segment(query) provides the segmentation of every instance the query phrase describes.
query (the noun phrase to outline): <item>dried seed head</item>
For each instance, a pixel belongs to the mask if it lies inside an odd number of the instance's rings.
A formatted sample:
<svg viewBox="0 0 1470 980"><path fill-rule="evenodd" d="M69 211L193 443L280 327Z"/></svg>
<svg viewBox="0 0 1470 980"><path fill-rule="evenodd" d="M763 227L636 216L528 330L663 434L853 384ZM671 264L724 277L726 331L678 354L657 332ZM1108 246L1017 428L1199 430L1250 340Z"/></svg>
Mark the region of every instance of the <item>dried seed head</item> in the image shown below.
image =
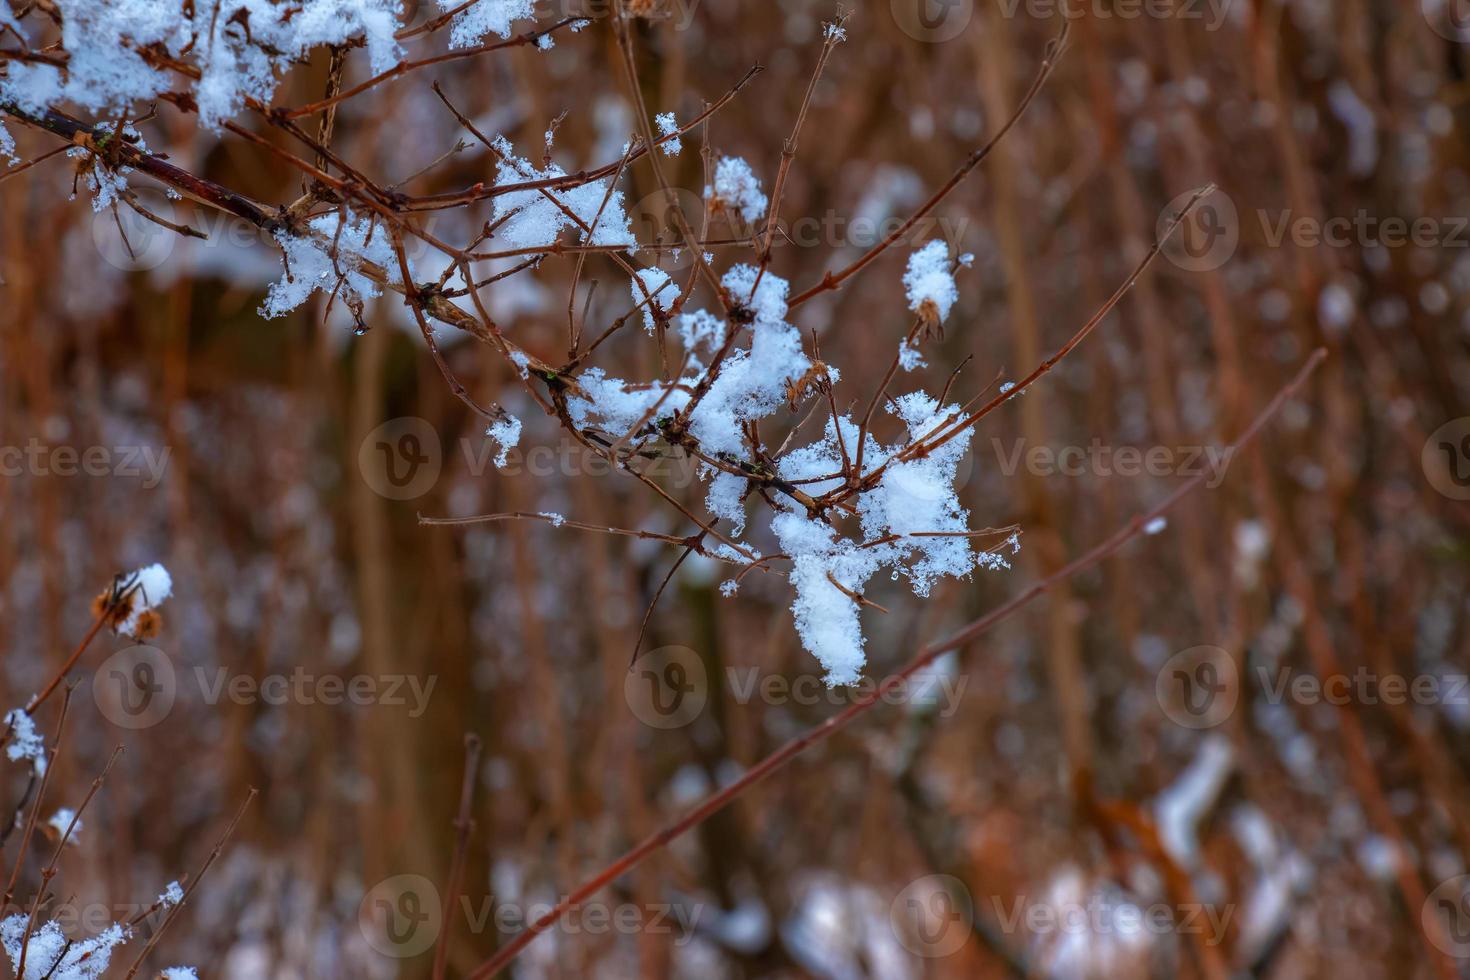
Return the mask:
<svg viewBox="0 0 1470 980"><path fill-rule="evenodd" d="M793 411L798 410L800 404L811 390L826 395L831 391L831 379L826 365L820 361L814 361L806 373L798 379L786 381L786 395L789 408Z"/></svg>
<svg viewBox="0 0 1470 980"><path fill-rule="evenodd" d="M139 613L132 634L135 639L144 642L152 639L158 635L161 629L161 615L156 611L149 608Z"/></svg>
<svg viewBox="0 0 1470 980"><path fill-rule="evenodd" d="M91 605L93 617L102 619L103 625L116 634L129 617L132 611L131 597L120 591L115 587L109 587L95 597Z"/></svg>
<svg viewBox="0 0 1470 980"><path fill-rule="evenodd" d="M926 298L920 303L917 313L926 333L935 332L939 330L942 321L939 308L933 299Z"/></svg>

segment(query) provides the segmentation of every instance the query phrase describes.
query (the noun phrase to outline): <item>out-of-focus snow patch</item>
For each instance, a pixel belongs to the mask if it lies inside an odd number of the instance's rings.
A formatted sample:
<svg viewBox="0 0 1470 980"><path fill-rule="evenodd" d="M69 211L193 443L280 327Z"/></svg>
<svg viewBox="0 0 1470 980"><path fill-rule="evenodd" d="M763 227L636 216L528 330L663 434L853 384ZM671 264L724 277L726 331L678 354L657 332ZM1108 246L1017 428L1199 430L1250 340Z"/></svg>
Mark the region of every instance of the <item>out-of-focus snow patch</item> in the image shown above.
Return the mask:
<svg viewBox="0 0 1470 980"><path fill-rule="evenodd" d="M1233 769L1234 751L1228 739L1221 735L1211 735L1201 742L1195 758L1173 784L1160 793L1153 806L1161 841L1172 857L1186 868L1194 868L1199 861L1198 826L1214 805Z"/></svg>

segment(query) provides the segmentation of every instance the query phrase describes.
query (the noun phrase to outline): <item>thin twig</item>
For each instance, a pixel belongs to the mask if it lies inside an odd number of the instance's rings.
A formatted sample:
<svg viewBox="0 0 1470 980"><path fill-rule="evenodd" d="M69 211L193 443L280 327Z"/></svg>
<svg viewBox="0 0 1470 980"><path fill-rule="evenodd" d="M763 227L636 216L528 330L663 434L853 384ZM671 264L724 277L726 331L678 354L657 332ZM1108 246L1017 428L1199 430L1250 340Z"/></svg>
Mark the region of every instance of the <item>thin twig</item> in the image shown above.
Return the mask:
<svg viewBox="0 0 1470 980"><path fill-rule="evenodd" d="M454 823L456 840L443 907L447 910L456 908L463 881L470 837L474 824L471 814L482 746L481 738L473 733L467 733L464 739L466 754L463 772L458 815ZM456 916L450 915L445 917L443 929L437 939L432 972L433 980L444 980L452 922Z"/></svg>
<svg viewBox="0 0 1470 980"><path fill-rule="evenodd" d="M171 908L168 915L149 939L145 946L126 974L124 980L132 980L148 955L157 944L168 927L187 903L197 889L205 874L222 852L226 842L233 833L245 814L246 810L258 794L258 789L251 787L245 799L197 872L193 877L179 902Z"/></svg>

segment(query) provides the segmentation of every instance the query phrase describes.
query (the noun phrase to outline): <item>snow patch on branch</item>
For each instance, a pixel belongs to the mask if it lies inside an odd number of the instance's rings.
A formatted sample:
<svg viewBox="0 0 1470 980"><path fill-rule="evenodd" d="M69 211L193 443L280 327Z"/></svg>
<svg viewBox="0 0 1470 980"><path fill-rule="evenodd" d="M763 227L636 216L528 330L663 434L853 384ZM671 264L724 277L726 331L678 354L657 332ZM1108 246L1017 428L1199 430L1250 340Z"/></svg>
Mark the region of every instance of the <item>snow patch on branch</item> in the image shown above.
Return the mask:
<svg viewBox="0 0 1470 980"><path fill-rule="evenodd" d="M461 48L476 46L488 35L493 33L504 39L508 39L512 32L512 23L517 20L535 18L534 0L480 0L475 4L455 15L451 22L450 47ZM463 0L437 0L441 11L448 11L463 5Z"/></svg>
<svg viewBox="0 0 1470 980"><path fill-rule="evenodd" d="M746 222L756 222L763 218L768 204L768 199L750 166L744 159L736 157L723 157L717 162L713 184L705 187L705 196L714 211L727 211L738 215Z"/></svg>
<svg viewBox="0 0 1470 980"><path fill-rule="evenodd" d="M306 302L314 292L336 293L351 306L380 295L379 285L359 272L365 262L375 263L396 281L397 258L386 232L368 219L349 214L345 222L335 213L320 216L309 223L311 235L297 235L278 229L274 236L284 255L286 268L282 278L271 286L260 310L261 315L270 318L282 316Z"/></svg>
<svg viewBox="0 0 1470 980"><path fill-rule="evenodd" d="M948 245L941 239L935 239L913 253L910 257L903 280L910 309L928 324L936 326L944 322L958 298L958 292L951 269Z"/></svg>
<svg viewBox="0 0 1470 980"><path fill-rule="evenodd" d="M652 267L637 271L637 280L629 283L634 304L641 304L646 333L655 334L658 318L664 313L677 297L679 291L668 274L659 268Z"/></svg>
<svg viewBox="0 0 1470 980"><path fill-rule="evenodd" d="M124 926L114 922L96 936L82 940L70 941L56 921L48 921L32 929L28 939L26 933L30 919L29 914L19 913L0 920L0 942L15 971L19 973L23 947L25 951L25 968L22 980L97 980L107 972L113 950L127 942L132 933Z"/></svg>
<svg viewBox="0 0 1470 980"><path fill-rule="evenodd" d="M611 189L612 177L562 190L532 189L503 194L495 198L494 221L500 226L497 236L509 250L551 246L564 228L574 227L582 238L586 238L584 228L591 228L590 245L626 245L631 252L637 245L626 215L623 192ZM540 170L527 160L516 156L512 146L504 137L497 137L492 144L500 158L496 183L505 184L554 179L568 176L563 169L553 163Z"/></svg>
<svg viewBox="0 0 1470 980"><path fill-rule="evenodd" d="M65 70L45 63L10 63L8 76L0 84L0 95L36 112L62 101L70 101L96 114L113 114L154 98L173 87L177 76L146 53L155 49L198 70L199 77L193 88L202 124L215 130L240 110L249 98L269 103L281 74L292 64L306 58L313 48L363 40L374 73L389 70L403 54L394 36L400 22L401 6L398 0L299 0L288 5L267 0L221 0L187 17L184 3L155 0L55 0L62 24L62 47L68 56Z"/></svg>
<svg viewBox="0 0 1470 980"><path fill-rule="evenodd" d="M507 413L504 418L493 423L486 429L486 435L497 444L498 450L494 462L496 468L504 468L507 464L509 451L519 444L522 428L521 420Z"/></svg>
<svg viewBox="0 0 1470 980"><path fill-rule="evenodd" d="M47 760L44 739L37 731L33 720L25 710L17 708L9 711L4 718L5 726L10 729L10 740L6 748L7 757L12 761L31 760L34 772L38 777L46 772Z"/></svg>
<svg viewBox="0 0 1470 980"><path fill-rule="evenodd" d="M656 115L655 121L660 137L669 137L678 132L679 126L676 116L672 111ZM665 140L659 144L661 151L668 156L676 156L682 151L682 141L675 135L673 138Z"/></svg>

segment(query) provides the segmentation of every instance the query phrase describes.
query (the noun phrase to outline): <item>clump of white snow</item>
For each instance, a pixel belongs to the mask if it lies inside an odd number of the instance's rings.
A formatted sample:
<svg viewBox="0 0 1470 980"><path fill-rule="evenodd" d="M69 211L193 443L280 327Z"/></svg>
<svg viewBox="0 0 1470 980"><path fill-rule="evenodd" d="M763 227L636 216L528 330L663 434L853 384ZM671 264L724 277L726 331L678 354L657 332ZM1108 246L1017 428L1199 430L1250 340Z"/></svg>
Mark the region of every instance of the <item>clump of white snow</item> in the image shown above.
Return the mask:
<svg viewBox="0 0 1470 980"><path fill-rule="evenodd" d="M668 137L678 132L679 126L676 116L672 111L656 115L655 121L660 137ZM676 156L681 152L683 142L675 135L672 139L664 139L658 146L665 155Z"/></svg>
<svg viewBox="0 0 1470 980"><path fill-rule="evenodd" d="M178 881L176 880L170 882L156 900L156 904L162 909L170 908L181 903L184 898L184 892Z"/></svg>
<svg viewBox="0 0 1470 980"><path fill-rule="evenodd" d="M25 951L24 973L19 980L97 980L107 972L113 950L130 939L130 932L125 926L115 923L91 938L76 941L69 939L56 921L48 921L33 928L27 940L26 936L30 915L18 912L0 921L0 943L16 972L20 972L23 947Z"/></svg>
<svg viewBox="0 0 1470 980"><path fill-rule="evenodd" d="M1089 879L1075 868L1068 868L1052 880L1039 902L1025 913L1024 921L1033 928L1032 947L1035 965L1042 975L1064 980L1112 980L1117 977L1137 977L1159 975L1153 961L1159 943L1145 911L1128 892L1109 882Z"/></svg>
<svg viewBox="0 0 1470 980"><path fill-rule="evenodd" d="M705 196L713 211L725 211L738 215L746 222L755 222L764 217L768 202L767 196L761 189L759 181L746 161L737 157L722 157L716 165L713 185L705 187Z"/></svg>
<svg viewBox="0 0 1470 980"><path fill-rule="evenodd" d="M650 335L655 332L658 314L664 314L677 297L679 291L667 273L657 267L650 267L639 271L636 275L637 281L630 282L630 289L634 303L642 306L641 311L646 330Z"/></svg>
<svg viewBox="0 0 1470 980"><path fill-rule="evenodd" d="M916 344L913 344L906 338L900 341L898 359L899 365L906 373L927 366L921 352Z"/></svg>
<svg viewBox="0 0 1470 980"><path fill-rule="evenodd" d="M859 599L869 578L884 566L907 577L915 594L926 597L939 577L965 577L976 569L1008 569L1008 561L1000 553L975 550L966 534L968 514L959 504L955 484L959 460L966 454L971 430L966 430L936 449L914 459L898 459L903 446L935 432L958 411L954 405L943 407L921 391L897 397L894 409L909 430L906 442L884 448L866 433L862 448L865 470L886 463L878 485L857 497L863 541L842 538L826 523L795 512L779 513L771 523L783 550L794 562L791 579L797 595L792 607L804 645L824 665L830 685L855 683L864 661ZM805 481L841 471L843 447L851 458L859 451L858 426L851 419L829 420L822 440L789 452L779 464L782 478ZM815 496L839 487L841 478L802 484Z"/></svg>
<svg viewBox="0 0 1470 980"><path fill-rule="evenodd" d="M958 292L951 269L948 245L941 239L935 239L913 253L910 257L903 280L910 309L917 314L928 324L937 326L945 321L958 297Z"/></svg>
<svg viewBox="0 0 1470 980"><path fill-rule="evenodd" d="M115 205L126 193L128 184L127 177L134 169L120 163L106 163L99 157L83 147L73 147L67 151L68 157L79 161L81 176L93 196L92 203L94 212L101 212ZM130 145L141 151L147 151L146 143L134 127L130 124L123 127L122 136ZM93 128L100 143L113 139L113 128L102 122Z"/></svg>
<svg viewBox="0 0 1470 980"><path fill-rule="evenodd" d="M750 348L734 350L726 359L720 373L692 414L690 429L708 453L739 453L743 445L742 424L769 416L784 404L788 383L802 377L812 365L802 348L800 331L786 321L788 282L767 272L763 277L755 267L741 264L729 269L721 283L731 296L748 304L753 314Z"/></svg>
<svg viewBox="0 0 1470 980"><path fill-rule="evenodd" d="M141 52L152 48L197 70L198 80L192 84L202 124L213 130L241 110L248 97L269 103L282 73L317 47L343 44L360 39L367 49L373 73L385 71L398 62L402 52L395 38L401 11L398 0L298 0L290 5L266 0L218 0L189 18L182 3L152 0L54 0L60 17L62 46L67 56L65 71L53 64L10 62L7 76L0 80L0 95L34 112L66 100L99 115L114 115L175 87L180 74L150 63Z"/></svg>
<svg viewBox="0 0 1470 980"><path fill-rule="evenodd" d="M34 771L38 776L45 773L47 762L44 738L37 732L33 719L21 708L9 710L4 719L5 725L10 731L10 740L6 747L7 756L12 761L27 759L31 760Z"/></svg>
<svg viewBox="0 0 1470 980"><path fill-rule="evenodd" d="M284 255L285 269L282 278L270 287L259 313L266 317L278 317L302 305L314 292L337 293L346 303L360 305L363 301L380 295L378 284L361 273L364 262L374 263L391 276L399 264L386 231L367 219L350 215L344 223L336 212L311 220L309 235L295 235L278 229L274 236Z"/></svg>
<svg viewBox="0 0 1470 980"><path fill-rule="evenodd" d="M702 348L713 355L724 344L726 337L726 325L722 320L705 310L701 309L690 313L680 313L676 325L681 339L687 351L696 352Z"/></svg>
<svg viewBox="0 0 1470 980"><path fill-rule="evenodd" d="M610 190L612 177L563 190L543 189L518 190L495 197L494 223L498 225L497 238L509 249L523 249L552 245L563 228L573 227L585 238L585 228L591 228L590 244L636 246L636 240L629 226L622 191ZM567 173L554 163L539 170L527 160L516 156L510 143L503 137L497 137L492 144L500 158L496 183L509 184L565 177Z"/></svg>
<svg viewBox="0 0 1470 980"><path fill-rule="evenodd" d="M172 582L170 574L162 564L154 563L124 577L120 585L126 615L117 615L113 631L121 635L138 636L141 619L144 613L161 605L172 593Z"/></svg>
<svg viewBox="0 0 1470 980"><path fill-rule="evenodd" d="M76 811L64 807L58 809L49 819L46 825L52 833L53 837L58 841L65 839L68 844L75 845L78 841L78 835L83 828L83 822L77 818Z"/></svg>
<svg viewBox="0 0 1470 980"><path fill-rule="evenodd" d="M494 462L497 468L502 468L507 464L509 451L519 444L523 423L517 418L507 413L505 417L492 423L486 430L486 435L497 444L497 453Z"/></svg>
<svg viewBox="0 0 1470 980"><path fill-rule="evenodd" d="M508 39L512 31L512 23L516 20L534 18L534 0L481 0L474 4L456 14L451 22L450 46L454 48L470 47L479 44L487 35L492 33ZM463 0L437 0L441 10L448 11L464 6Z"/></svg>
<svg viewBox="0 0 1470 980"><path fill-rule="evenodd" d="M864 473L882 467L881 475L854 498L859 529L843 529L779 494L770 527L791 564L794 621L805 647L823 665L829 685L857 682L865 662L861 614L865 584L883 567L907 578L915 594L926 596L941 577L965 577L975 570L1009 568L1000 552L975 549L957 493L958 467L968 451L971 428L917 454L904 450L951 427L959 415L958 405L942 405L921 391L890 398L890 410L905 424L905 438L883 447L869 431L859 440L857 424L851 418L828 419L822 438L784 453L777 462L777 474L815 498L841 488L844 462L853 463L861 450ZM750 344L730 350L695 405L690 392L707 379L702 365L678 379L637 385L591 367L577 378L582 392L567 400L573 424L623 434L659 406L665 420L681 415L703 454L726 463L746 457L747 425L790 409L815 369L829 382L840 378L832 366L816 367L803 348L801 333L787 319L787 281L749 265L736 265L721 280L735 322L749 324ZM707 483L706 507L736 538L745 532L751 476L733 465L706 463L698 473ZM679 333L689 351L718 349L728 342L727 324L703 310L678 316ZM650 291L662 284L662 273L639 278ZM742 562L750 559L721 546L715 553Z"/></svg>

